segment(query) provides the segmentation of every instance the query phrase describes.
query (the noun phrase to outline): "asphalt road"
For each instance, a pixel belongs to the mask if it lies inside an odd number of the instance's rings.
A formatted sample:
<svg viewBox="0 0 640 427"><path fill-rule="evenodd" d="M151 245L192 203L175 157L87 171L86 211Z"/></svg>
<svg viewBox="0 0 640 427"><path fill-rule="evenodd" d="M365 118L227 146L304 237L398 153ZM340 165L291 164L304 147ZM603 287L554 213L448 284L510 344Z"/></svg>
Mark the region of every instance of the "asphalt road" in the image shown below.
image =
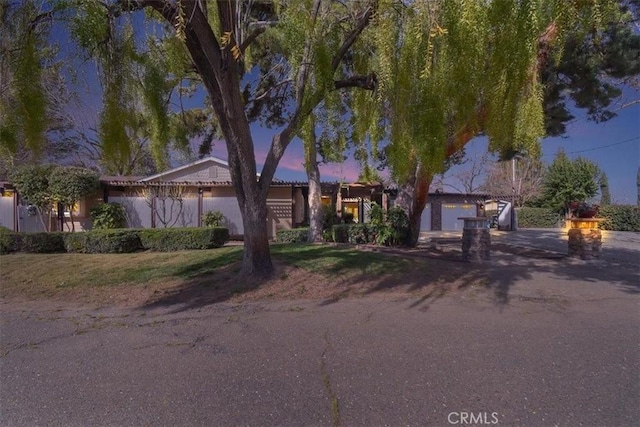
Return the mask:
<svg viewBox="0 0 640 427"><path fill-rule="evenodd" d="M386 425L625 426L640 425L640 291L637 267L617 265L610 273L603 263L497 258L489 265L483 286L470 286L464 293L406 298L377 296L332 302L310 301L212 305L189 310L179 305L160 309L80 308L57 303L1 301L0 426L121 426L142 425L177 426L222 425L282 426L315 425L370 426Z"/></svg>
<svg viewBox="0 0 640 427"><path fill-rule="evenodd" d="M502 232L492 231L492 241L549 250L565 254L568 252L568 231L565 229L520 229L514 232ZM602 241L601 256L603 260L614 262L634 263L640 266L640 233L608 231L603 229L602 234Z"/></svg>

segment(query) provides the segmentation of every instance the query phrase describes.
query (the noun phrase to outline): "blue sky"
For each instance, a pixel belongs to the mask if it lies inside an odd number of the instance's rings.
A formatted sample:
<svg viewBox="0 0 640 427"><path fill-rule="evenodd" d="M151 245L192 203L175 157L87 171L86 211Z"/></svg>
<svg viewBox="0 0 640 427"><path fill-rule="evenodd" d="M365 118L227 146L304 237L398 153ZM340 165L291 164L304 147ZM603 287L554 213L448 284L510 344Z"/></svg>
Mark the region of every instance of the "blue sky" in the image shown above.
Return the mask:
<svg viewBox="0 0 640 427"><path fill-rule="evenodd" d="M568 156L573 159L579 156L590 160L597 164L607 175L613 202L623 204L636 204L637 200L636 176L640 162L640 103L618 111L616 117L604 123L597 123L587 120L582 111L572 111L577 118L567 126L567 133L562 137L545 138L541 141L542 159L546 164L550 163L559 149L563 149ZM467 145L467 156L479 156L486 152L487 146L486 138L477 138ZM452 168L445 176L445 182L458 187L456 180L453 176L459 169L467 168L467 164ZM636 99L640 99L640 93L635 92ZM627 95L634 95L629 91Z"/></svg>

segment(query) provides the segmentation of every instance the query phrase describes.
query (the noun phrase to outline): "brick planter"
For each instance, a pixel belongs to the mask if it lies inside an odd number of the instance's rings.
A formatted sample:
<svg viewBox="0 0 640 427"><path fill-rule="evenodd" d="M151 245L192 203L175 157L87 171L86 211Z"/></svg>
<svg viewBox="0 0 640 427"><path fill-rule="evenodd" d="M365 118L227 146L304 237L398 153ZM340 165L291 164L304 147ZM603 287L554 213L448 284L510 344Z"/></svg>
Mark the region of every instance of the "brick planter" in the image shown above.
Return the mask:
<svg viewBox="0 0 640 427"><path fill-rule="evenodd" d="M599 222L603 219L593 219L575 218L570 220L570 228L568 234L568 256L587 260L591 260L600 258L602 242L601 232L598 227Z"/></svg>

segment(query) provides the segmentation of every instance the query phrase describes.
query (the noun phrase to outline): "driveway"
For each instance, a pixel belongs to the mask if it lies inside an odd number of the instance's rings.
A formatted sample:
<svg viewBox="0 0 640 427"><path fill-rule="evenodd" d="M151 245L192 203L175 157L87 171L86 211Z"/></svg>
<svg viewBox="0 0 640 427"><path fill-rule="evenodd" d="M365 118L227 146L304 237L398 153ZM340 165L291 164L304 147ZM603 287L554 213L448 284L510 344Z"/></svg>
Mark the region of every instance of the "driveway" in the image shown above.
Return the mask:
<svg viewBox="0 0 640 427"><path fill-rule="evenodd" d="M522 247L541 249L567 255L568 249L568 230L564 229L519 229L513 232L491 230L491 236L492 242L512 245ZM602 234L602 259L610 262L633 263L640 266L640 233L608 231L604 230ZM436 231L432 232L421 233L421 242L426 243L434 239L445 239L450 242L461 237L463 231L451 232L442 232Z"/></svg>
<svg viewBox="0 0 640 427"><path fill-rule="evenodd" d="M62 425L67 426L159 425L176 426L246 425L261 426L335 425L350 426L407 425L433 426L494 424L528 426L631 426L640 424L640 325L639 312L640 292L637 267L622 264L607 272L603 262L577 263L566 260L525 259L514 257L497 257L485 267L487 273L462 292L408 297L379 295L330 301L295 301L210 304L196 309L178 305L152 309L92 308L52 302L1 301L0 426Z"/></svg>

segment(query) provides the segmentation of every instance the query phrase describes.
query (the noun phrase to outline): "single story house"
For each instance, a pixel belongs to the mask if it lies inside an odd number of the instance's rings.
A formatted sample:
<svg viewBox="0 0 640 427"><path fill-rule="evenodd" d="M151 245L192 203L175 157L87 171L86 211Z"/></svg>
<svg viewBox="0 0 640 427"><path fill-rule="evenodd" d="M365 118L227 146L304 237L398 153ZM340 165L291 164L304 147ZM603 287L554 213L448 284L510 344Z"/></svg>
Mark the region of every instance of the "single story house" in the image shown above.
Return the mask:
<svg viewBox="0 0 640 427"><path fill-rule="evenodd" d="M147 177L119 176L104 176L100 178L101 185L100 192L81 201L73 209L73 230L78 231L91 229L90 209L102 202L116 202L124 206L127 216L127 226L133 228L194 227L202 225L202 216L209 211L220 211L225 217L226 224L232 236L241 237L244 232L241 216L227 162L215 157L209 157ZM395 190L384 188L382 184L358 183L321 183L323 204L335 206L336 214L341 217L350 217L355 222L368 222L371 203L376 202L386 209L394 204ZM273 238L278 230L289 229L308 224L308 184L303 182L273 180L268 196L268 233ZM451 193L434 193L429 195L428 203L422 216L422 231L439 230L462 230L462 223L457 217L482 215L485 196ZM0 226L17 231L43 231L44 227L32 208L22 200L9 182L0 183ZM59 209L52 216L51 230L70 230L69 212Z"/></svg>

